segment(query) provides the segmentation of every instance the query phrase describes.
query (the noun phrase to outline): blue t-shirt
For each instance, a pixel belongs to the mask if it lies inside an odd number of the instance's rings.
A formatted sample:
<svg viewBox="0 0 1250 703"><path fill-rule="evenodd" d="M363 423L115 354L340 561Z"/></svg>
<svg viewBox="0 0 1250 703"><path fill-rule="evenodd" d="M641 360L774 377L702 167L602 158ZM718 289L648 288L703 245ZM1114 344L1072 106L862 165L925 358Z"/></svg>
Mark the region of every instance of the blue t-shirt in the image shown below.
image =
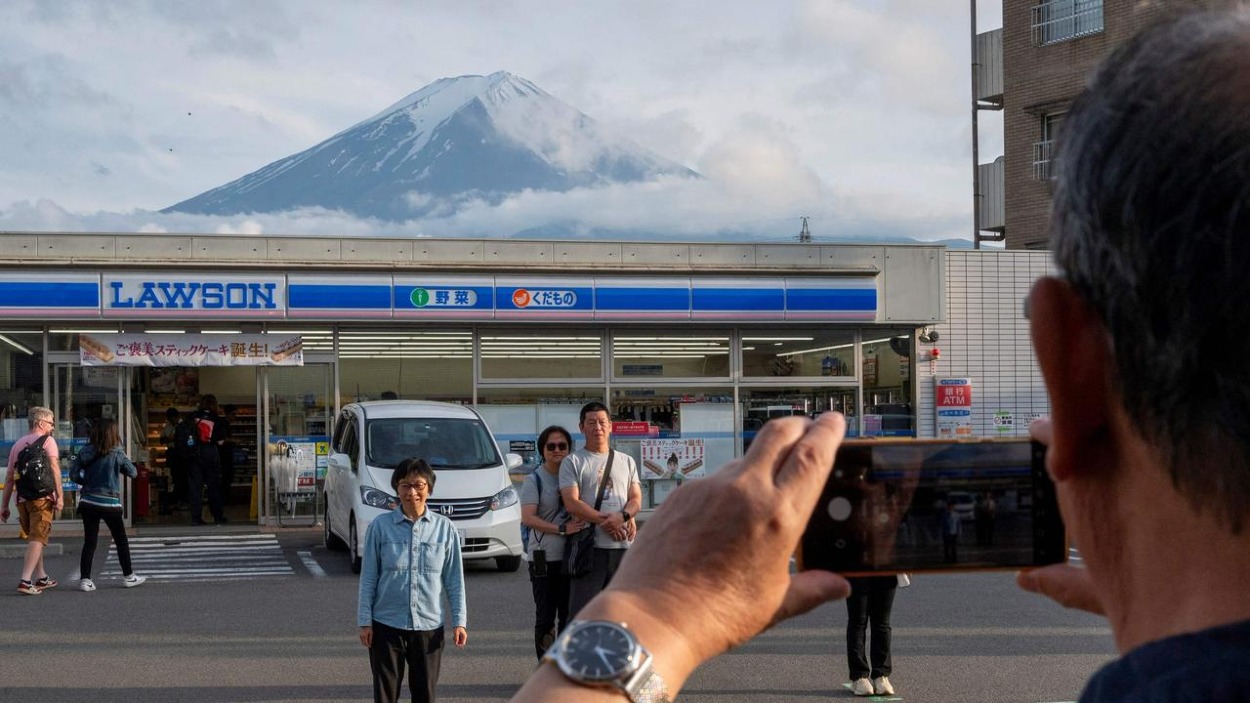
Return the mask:
<svg viewBox="0 0 1250 703"><path fill-rule="evenodd" d="M1140 646L1099 670L1089 682L1080 699L1080 703L1250 703L1250 620L1189 634L1174 636Z"/></svg>

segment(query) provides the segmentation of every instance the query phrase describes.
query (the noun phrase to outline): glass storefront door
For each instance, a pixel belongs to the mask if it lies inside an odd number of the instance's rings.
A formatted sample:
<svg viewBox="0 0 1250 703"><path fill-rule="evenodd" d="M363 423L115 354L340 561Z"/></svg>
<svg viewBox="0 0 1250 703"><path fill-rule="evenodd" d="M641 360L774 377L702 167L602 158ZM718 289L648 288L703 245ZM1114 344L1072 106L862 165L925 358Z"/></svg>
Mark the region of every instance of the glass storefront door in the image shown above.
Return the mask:
<svg viewBox="0 0 1250 703"><path fill-rule="evenodd" d="M266 368L263 375L264 388L262 470L263 501L259 511L261 524L306 525L318 523L324 510L323 486L329 447L329 437L335 404L333 396L333 365L327 364Z"/></svg>
<svg viewBox="0 0 1250 703"><path fill-rule="evenodd" d="M77 517L76 509L78 486L68 479L69 468L79 452L88 442L92 427L101 420L109 419L117 421L123 448L139 469L139 478L122 484L122 501L126 523L148 516L152 498L143 425L139 420L140 413L133 403L141 401L140 395L132 392L132 374L129 369L118 367L83 367L76 363L55 363L50 366L51 376L51 405L56 421L55 439L60 453L62 478L66 499L60 519L73 519Z"/></svg>

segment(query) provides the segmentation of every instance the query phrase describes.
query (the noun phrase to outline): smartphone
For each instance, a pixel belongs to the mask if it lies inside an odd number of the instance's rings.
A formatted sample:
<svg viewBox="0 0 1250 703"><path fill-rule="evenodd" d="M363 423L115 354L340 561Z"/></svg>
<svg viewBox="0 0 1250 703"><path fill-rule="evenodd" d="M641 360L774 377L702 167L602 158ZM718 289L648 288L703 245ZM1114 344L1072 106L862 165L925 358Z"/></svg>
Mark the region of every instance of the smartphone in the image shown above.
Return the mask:
<svg viewBox="0 0 1250 703"><path fill-rule="evenodd" d="M989 440L849 440L840 445L831 474L800 541L797 557L799 569L824 569L847 575L871 575L925 571L1020 569L1065 562L1069 550L1052 483L1044 467L1045 446L1025 439Z"/></svg>

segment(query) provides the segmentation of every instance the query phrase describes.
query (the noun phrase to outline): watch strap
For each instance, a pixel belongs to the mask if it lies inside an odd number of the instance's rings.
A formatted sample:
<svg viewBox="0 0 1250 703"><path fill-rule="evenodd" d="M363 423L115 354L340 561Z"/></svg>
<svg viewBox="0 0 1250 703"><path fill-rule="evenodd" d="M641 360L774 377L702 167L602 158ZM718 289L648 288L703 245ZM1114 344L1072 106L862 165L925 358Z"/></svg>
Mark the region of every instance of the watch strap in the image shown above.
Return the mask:
<svg viewBox="0 0 1250 703"><path fill-rule="evenodd" d="M632 703L671 703L665 682L653 668L651 655L644 648L645 660L639 669L630 680L626 682L622 688Z"/></svg>

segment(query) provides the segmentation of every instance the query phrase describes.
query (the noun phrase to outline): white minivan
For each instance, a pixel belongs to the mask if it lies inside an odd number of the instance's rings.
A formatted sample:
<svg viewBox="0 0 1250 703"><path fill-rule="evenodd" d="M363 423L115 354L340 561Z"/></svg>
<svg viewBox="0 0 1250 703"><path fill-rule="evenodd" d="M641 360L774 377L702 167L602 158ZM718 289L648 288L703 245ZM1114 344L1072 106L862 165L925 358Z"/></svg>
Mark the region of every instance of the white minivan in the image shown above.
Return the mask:
<svg viewBox="0 0 1250 703"><path fill-rule="evenodd" d="M436 472L436 481L427 507L451 519L458 531L464 560L494 558L499 571L517 571L522 559L519 495L510 478L509 470L522 464L520 455L509 453L502 457L490 430L477 412L470 407L431 401L394 400L351 403L342 408L335 424L325 480L324 542L329 549L348 549L353 572L360 573L364 536L371 521L399 505L390 483L394 468L407 457L425 458Z"/></svg>

